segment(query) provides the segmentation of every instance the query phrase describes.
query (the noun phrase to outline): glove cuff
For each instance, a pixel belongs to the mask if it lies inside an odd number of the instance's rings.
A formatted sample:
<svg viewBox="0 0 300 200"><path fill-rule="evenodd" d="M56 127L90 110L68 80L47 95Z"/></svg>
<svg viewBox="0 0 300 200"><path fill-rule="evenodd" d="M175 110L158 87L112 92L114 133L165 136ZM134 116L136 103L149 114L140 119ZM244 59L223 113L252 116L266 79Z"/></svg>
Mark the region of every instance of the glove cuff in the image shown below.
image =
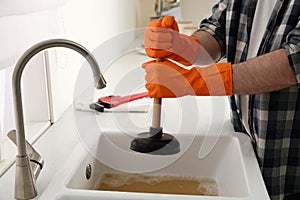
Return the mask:
<svg viewBox="0 0 300 200"><path fill-rule="evenodd" d="M204 68L196 67L195 67L191 69L191 75L187 78L192 86L194 90L196 96L231 96L232 94L232 68L231 63L218 63Z"/></svg>

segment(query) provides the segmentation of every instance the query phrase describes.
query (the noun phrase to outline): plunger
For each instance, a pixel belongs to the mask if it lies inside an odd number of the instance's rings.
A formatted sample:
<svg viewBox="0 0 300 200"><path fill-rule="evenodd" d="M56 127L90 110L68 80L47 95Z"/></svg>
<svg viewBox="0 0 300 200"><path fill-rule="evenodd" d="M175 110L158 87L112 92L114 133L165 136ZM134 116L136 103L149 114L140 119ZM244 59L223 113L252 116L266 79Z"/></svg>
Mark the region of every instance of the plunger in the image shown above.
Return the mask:
<svg viewBox="0 0 300 200"><path fill-rule="evenodd" d="M131 149L137 152L144 153L146 153L158 155L170 155L178 153L180 150L180 145L177 139L173 136L169 134L165 133L164 134L161 125L160 127L161 119L161 111L162 99L160 98L154 98L153 106L153 110L152 125L149 130L149 132L141 133L138 135L139 137L134 139L131 143L130 148ZM164 60L160 59L157 59L157 62L161 62Z"/></svg>

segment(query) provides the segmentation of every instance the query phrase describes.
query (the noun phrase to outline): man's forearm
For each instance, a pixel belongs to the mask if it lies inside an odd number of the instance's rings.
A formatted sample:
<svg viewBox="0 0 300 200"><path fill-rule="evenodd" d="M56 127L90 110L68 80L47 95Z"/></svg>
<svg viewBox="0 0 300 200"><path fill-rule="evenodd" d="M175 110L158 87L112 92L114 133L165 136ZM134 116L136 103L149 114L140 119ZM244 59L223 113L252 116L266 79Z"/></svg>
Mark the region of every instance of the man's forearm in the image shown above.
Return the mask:
<svg viewBox="0 0 300 200"><path fill-rule="evenodd" d="M233 94L257 94L275 91L297 85L295 74L290 65L288 59L285 49L280 49L269 53L249 60L232 66L233 76Z"/></svg>
<svg viewBox="0 0 300 200"><path fill-rule="evenodd" d="M233 77L233 94L257 94L275 91L297 85L295 74L291 67L285 50L284 49L280 49L269 53L249 60L241 63L232 65ZM220 59L221 55L221 50L219 44L211 34L207 32L203 31L198 31L192 35L195 36L199 39L201 46L200 54L195 64L198 65L207 65L212 64Z"/></svg>

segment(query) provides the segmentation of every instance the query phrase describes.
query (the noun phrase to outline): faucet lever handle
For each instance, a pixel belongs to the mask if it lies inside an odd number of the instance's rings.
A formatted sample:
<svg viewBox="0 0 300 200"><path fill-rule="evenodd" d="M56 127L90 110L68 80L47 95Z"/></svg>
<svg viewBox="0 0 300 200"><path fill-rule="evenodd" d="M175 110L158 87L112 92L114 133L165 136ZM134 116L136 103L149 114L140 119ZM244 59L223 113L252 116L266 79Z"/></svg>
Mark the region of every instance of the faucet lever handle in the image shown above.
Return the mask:
<svg viewBox="0 0 300 200"><path fill-rule="evenodd" d="M43 167L44 163L44 161L42 157L34 148L26 139L26 154L29 156L31 168L32 168L32 171L36 179L37 179L38 176L40 172ZM12 142L16 145L17 145L16 134L16 130L11 130L7 135Z"/></svg>

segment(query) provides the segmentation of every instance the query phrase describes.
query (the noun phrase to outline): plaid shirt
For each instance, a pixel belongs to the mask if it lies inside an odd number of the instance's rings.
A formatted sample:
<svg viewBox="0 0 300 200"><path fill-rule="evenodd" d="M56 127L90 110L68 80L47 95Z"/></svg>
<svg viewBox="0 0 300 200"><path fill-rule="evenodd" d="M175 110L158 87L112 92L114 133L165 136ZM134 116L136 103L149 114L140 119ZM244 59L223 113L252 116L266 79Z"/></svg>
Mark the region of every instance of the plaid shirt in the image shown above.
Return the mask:
<svg viewBox="0 0 300 200"><path fill-rule="evenodd" d="M252 137L255 143L255 149L268 192L272 199L283 199L284 195L297 192L300 192L300 96L299 87L293 87L274 92L250 96L249 109L249 124ZM257 0L221 0L214 6L212 16L202 21L199 28L212 34L219 43L223 54L229 62L238 63L245 61L247 57L250 36L253 19L256 7ZM300 0L277 0L261 44L259 49L258 56L278 49L285 49L291 66L295 73L299 85L300 81ZM245 132L240 121L239 103L235 101L239 96L234 96L230 98L232 107L232 113L235 130Z"/></svg>

